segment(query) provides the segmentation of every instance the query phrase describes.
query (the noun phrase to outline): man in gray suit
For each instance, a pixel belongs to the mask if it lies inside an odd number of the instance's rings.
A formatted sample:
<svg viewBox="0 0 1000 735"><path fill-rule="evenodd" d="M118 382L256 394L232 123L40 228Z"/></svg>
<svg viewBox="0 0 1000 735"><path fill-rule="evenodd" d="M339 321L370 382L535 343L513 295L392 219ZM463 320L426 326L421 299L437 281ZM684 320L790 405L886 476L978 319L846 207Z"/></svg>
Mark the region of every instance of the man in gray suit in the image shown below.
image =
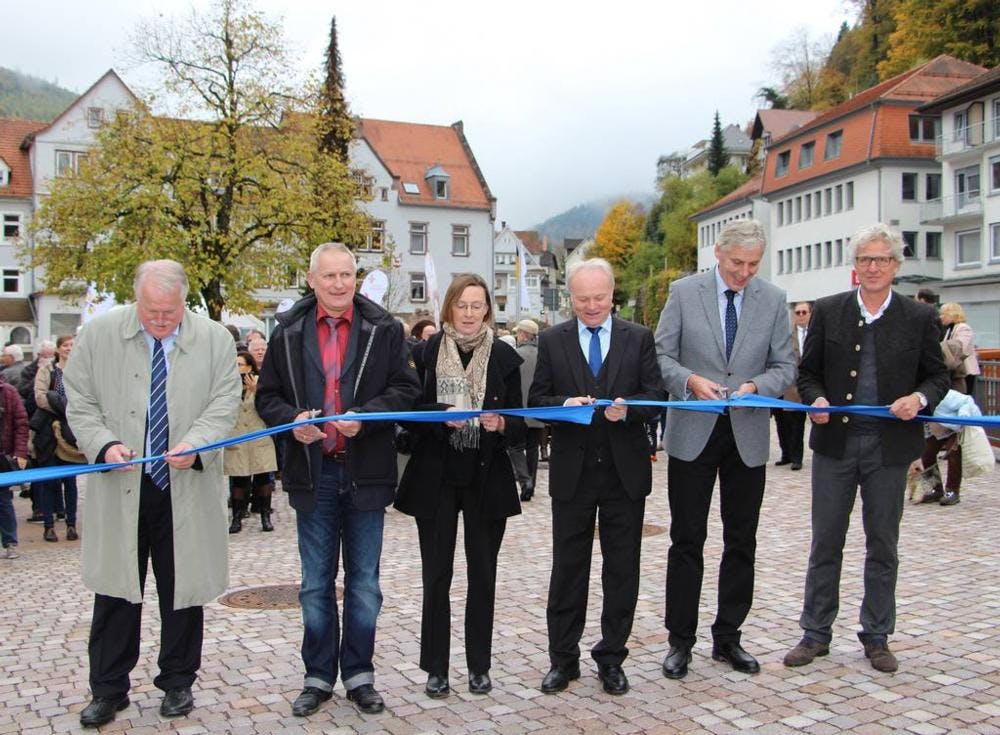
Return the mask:
<svg viewBox="0 0 1000 735"><path fill-rule="evenodd" d="M769 452L769 409L739 408L723 415L669 409L667 422L668 492L671 515L671 546L668 557L665 620L671 646L662 666L665 677L677 679L685 677L695 638L704 564L703 551L713 487L719 477L724 547L719 573L718 612L712 628L714 660L727 661L737 672L758 673L759 663L741 647L740 629L752 604L756 532ZM724 226L715 248L717 268L674 282L656 332L657 355L667 388L673 400L718 400L724 396L751 393L777 397L796 379L784 291L755 276L764 256L765 237L759 222L744 219Z"/></svg>

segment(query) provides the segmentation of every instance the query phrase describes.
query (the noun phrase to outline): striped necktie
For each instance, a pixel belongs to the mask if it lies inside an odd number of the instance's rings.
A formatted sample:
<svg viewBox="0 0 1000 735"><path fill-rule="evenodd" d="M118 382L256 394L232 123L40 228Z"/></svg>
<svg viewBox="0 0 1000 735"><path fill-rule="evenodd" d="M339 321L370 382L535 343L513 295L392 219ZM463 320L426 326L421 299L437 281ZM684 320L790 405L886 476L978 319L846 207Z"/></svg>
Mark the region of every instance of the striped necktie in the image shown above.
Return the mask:
<svg viewBox="0 0 1000 735"><path fill-rule="evenodd" d="M167 370L165 357L161 341L154 340L148 422L150 456L164 455L168 448L168 431L169 427L166 390ZM169 467L165 461L157 460L149 464L149 475L154 484L161 490L169 490Z"/></svg>
<svg viewBox="0 0 1000 735"><path fill-rule="evenodd" d="M737 331L737 315L734 300L736 292L730 289L726 289L724 293L727 299L725 317L726 359L730 358Z"/></svg>

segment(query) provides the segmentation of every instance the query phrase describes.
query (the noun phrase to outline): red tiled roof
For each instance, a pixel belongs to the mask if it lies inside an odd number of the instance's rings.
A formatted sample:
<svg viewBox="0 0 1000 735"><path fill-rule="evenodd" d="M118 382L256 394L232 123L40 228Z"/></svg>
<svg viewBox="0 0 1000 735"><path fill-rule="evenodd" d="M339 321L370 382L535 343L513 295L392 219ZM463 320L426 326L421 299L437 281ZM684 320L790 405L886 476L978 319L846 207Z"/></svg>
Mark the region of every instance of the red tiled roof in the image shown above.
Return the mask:
<svg viewBox="0 0 1000 735"><path fill-rule="evenodd" d="M810 110L762 109L757 112L752 133L752 137L761 137L765 131L771 134L771 140L776 140L815 119L821 113Z"/></svg>
<svg viewBox="0 0 1000 735"><path fill-rule="evenodd" d="M442 126L361 118L360 123L360 137L366 141L397 182L400 203L490 210L492 197L458 123L452 126ZM449 195L447 199L437 199L425 179L427 171L437 165L441 166L449 176ZM420 194L408 194L402 186L407 183L416 184Z"/></svg>
<svg viewBox="0 0 1000 735"><path fill-rule="evenodd" d="M951 106L960 104L994 92L1000 89L1000 64L992 69L978 76L966 83L956 87L918 108L919 112L940 112Z"/></svg>
<svg viewBox="0 0 1000 735"><path fill-rule="evenodd" d="M767 153L762 191L766 194L871 160L884 157L934 158L933 142L913 143L909 139L908 117L918 105L981 74L983 68L943 55L924 64L885 81L826 111L808 123L773 142ZM831 160L825 160L825 147L828 135L842 130L841 155ZM803 145L815 141L812 166L798 168ZM779 178L774 174L779 154L790 152L788 172Z"/></svg>
<svg viewBox="0 0 1000 735"><path fill-rule="evenodd" d="M21 148L26 137L45 128L49 124L45 122L8 118L0 118L0 157L11 170L10 183L7 187L0 187L0 197L29 197L34 192L28 151Z"/></svg>
<svg viewBox="0 0 1000 735"><path fill-rule="evenodd" d="M514 231L514 233L523 244L526 249L534 255L537 255L542 252L543 246L542 240L539 235L538 231L534 230L524 230L522 231Z"/></svg>
<svg viewBox="0 0 1000 735"><path fill-rule="evenodd" d="M739 187L710 205L709 206L690 215L689 219L694 219L711 212L722 208L732 203L740 201L742 199L748 199L755 195L760 193L763 179L763 174L758 174Z"/></svg>

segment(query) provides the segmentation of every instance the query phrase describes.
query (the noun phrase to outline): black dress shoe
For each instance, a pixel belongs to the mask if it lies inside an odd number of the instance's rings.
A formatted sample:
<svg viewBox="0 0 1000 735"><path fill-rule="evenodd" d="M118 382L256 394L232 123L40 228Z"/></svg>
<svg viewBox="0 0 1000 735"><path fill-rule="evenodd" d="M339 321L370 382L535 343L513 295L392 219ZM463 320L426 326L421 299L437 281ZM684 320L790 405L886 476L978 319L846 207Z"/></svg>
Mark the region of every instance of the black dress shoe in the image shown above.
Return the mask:
<svg viewBox="0 0 1000 735"><path fill-rule="evenodd" d="M945 506L949 506L954 505L960 502L959 490L945 490L943 496L939 502L940 505Z"/></svg>
<svg viewBox="0 0 1000 735"><path fill-rule="evenodd" d="M190 713L194 707L194 702L192 692L190 687L177 687L167 691L161 704L160 711L161 716L166 717L175 717L184 716Z"/></svg>
<svg viewBox="0 0 1000 735"><path fill-rule="evenodd" d="M802 465L803 466L801 462L793 462L790 469L794 471L798 471L802 469Z"/></svg>
<svg viewBox="0 0 1000 735"><path fill-rule="evenodd" d="M80 722L83 727L98 727L114 720L117 712L124 710L130 703L127 694L119 697L95 697L80 714Z"/></svg>
<svg viewBox="0 0 1000 735"><path fill-rule="evenodd" d="M775 462L775 466L781 466L786 465L791 463L791 460L786 458L782 458Z"/></svg>
<svg viewBox="0 0 1000 735"><path fill-rule="evenodd" d="M756 659L744 650L739 643L735 642L718 644L713 646L712 658L717 661L721 661L728 662L736 672L755 674L760 671L760 666Z"/></svg>
<svg viewBox="0 0 1000 735"><path fill-rule="evenodd" d="M569 667L553 666L543 679L541 686L541 692L548 694L555 693L563 691L567 688L570 681L579 679L580 675L579 664Z"/></svg>
<svg viewBox="0 0 1000 735"><path fill-rule="evenodd" d="M662 672L665 677L672 679L680 679L686 676L688 672L688 664L692 661L691 648L684 646L674 646L672 645L662 664Z"/></svg>
<svg viewBox="0 0 1000 735"><path fill-rule="evenodd" d="M332 692L323 690L316 687L306 686L294 701L292 705L292 715L299 717L303 717L308 716L316 712L319 708L321 703L328 700L332 697Z"/></svg>
<svg viewBox="0 0 1000 735"><path fill-rule="evenodd" d="M425 688L425 692L429 698L437 699L446 697L450 692L448 677L434 674L429 674Z"/></svg>
<svg viewBox="0 0 1000 735"><path fill-rule="evenodd" d="M347 698L355 703L360 711L366 714L377 714L382 712L385 708L384 701L380 694L377 692L372 684L363 684L347 691Z"/></svg>
<svg viewBox="0 0 1000 735"><path fill-rule="evenodd" d="M471 674L469 680L469 692L475 694L488 694L492 689L492 685L490 677L488 673L484 673L480 674Z"/></svg>
<svg viewBox="0 0 1000 735"><path fill-rule="evenodd" d="M613 695L624 695L629 689L629 682L621 666L616 664L600 664L598 668L598 677L602 683L604 691Z"/></svg>

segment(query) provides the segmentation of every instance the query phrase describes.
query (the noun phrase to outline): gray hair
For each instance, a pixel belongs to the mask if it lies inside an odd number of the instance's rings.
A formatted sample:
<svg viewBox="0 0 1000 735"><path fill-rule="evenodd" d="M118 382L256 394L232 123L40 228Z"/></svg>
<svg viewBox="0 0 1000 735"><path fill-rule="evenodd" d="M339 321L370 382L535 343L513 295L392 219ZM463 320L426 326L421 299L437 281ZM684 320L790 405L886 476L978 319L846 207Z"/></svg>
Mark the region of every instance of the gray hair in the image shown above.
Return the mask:
<svg viewBox="0 0 1000 735"><path fill-rule="evenodd" d="M766 247L766 238L764 228L759 221L751 219L745 220L735 220L726 224L720 232L716 245L719 249L725 251L735 247L761 247L762 249Z"/></svg>
<svg viewBox="0 0 1000 735"><path fill-rule="evenodd" d="M36 354L36 356L47 352L54 355L56 349L56 345L54 341L50 340L43 340L38 343Z"/></svg>
<svg viewBox="0 0 1000 735"><path fill-rule="evenodd" d="M19 362L23 360L24 356L22 348L16 344L12 344L4 347L3 352L6 355L13 357L15 362Z"/></svg>
<svg viewBox="0 0 1000 735"><path fill-rule="evenodd" d="M357 261L353 253L345 244L338 242L327 242L319 245L312 251L309 261L309 272L316 273L319 266L319 260L322 255L327 252L335 252L347 254L350 258L354 272L357 273Z"/></svg>
<svg viewBox="0 0 1000 735"><path fill-rule="evenodd" d="M877 223L857 230L851 241L849 260L853 261L858 249L871 242L882 241L890 247L891 257L899 263L903 263L905 258L904 251L904 241L899 233L883 223Z"/></svg>
<svg viewBox="0 0 1000 735"><path fill-rule="evenodd" d="M602 258L596 257L584 260L573 264L567 269L566 280L567 287L572 291L572 281L576 274L584 270L597 270L603 272L609 279L612 290L614 289L615 283L615 278L613 269L609 262Z"/></svg>
<svg viewBox="0 0 1000 735"><path fill-rule="evenodd" d="M142 284L149 278L154 286L162 292L169 293L179 290L182 301L186 300L189 290L189 282L182 265L176 261L168 259L145 261L137 268L134 279L133 286L135 296L138 301Z"/></svg>

